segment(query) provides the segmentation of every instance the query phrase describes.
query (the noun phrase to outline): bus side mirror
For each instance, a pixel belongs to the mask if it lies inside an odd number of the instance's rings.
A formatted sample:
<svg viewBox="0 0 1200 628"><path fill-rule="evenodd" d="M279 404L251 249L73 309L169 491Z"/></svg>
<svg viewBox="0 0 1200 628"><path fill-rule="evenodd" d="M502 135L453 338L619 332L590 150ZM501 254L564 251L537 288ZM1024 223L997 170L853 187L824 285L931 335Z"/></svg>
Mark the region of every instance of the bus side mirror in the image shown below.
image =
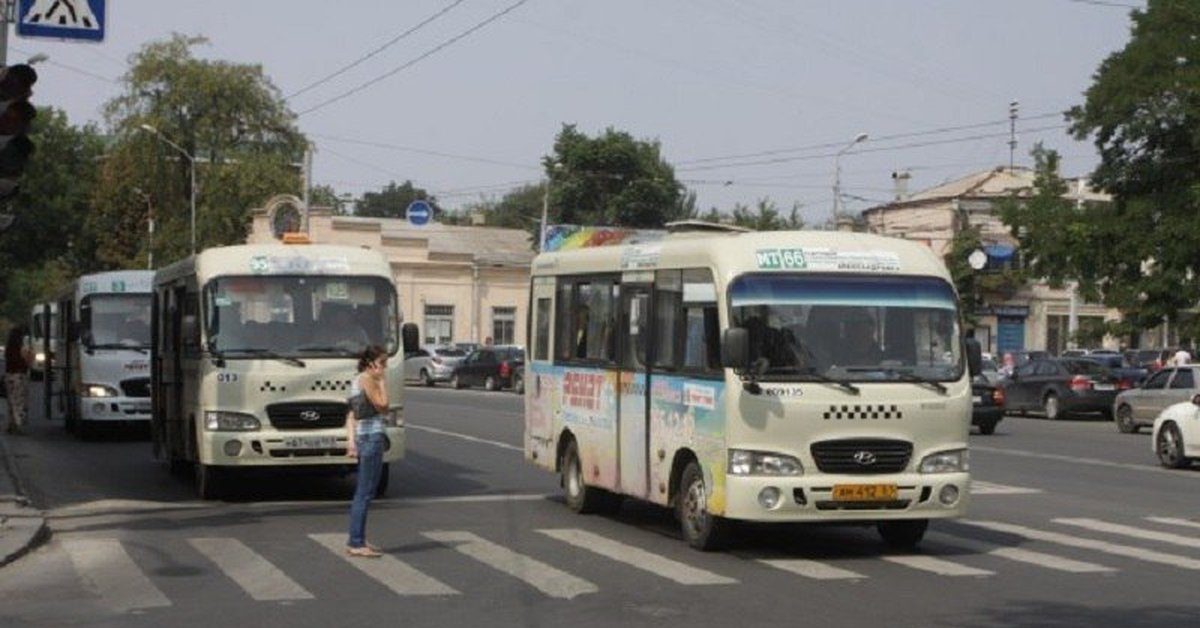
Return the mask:
<svg viewBox="0 0 1200 628"><path fill-rule="evenodd" d="M401 330L403 349L405 353L415 352L419 350L419 342L420 338L418 326L414 323L403 323Z"/></svg>
<svg viewBox="0 0 1200 628"><path fill-rule="evenodd" d="M980 343L974 338L965 338L965 344L969 373L972 378L982 373L982 353Z"/></svg>
<svg viewBox="0 0 1200 628"><path fill-rule="evenodd" d="M747 329L740 327L732 327L723 332L721 347L721 363L723 368L731 368L738 371L745 370L750 366L749 333Z"/></svg>
<svg viewBox="0 0 1200 628"><path fill-rule="evenodd" d="M71 322L68 326L67 333L67 337L68 341L73 343L79 341L80 337L79 330L79 326L77 322Z"/></svg>
<svg viewBox="0 0 1200 628"><path fill-rule="evenodd" d="M182 318L181 327L181 332L185 345L192 339L199 339L199 330L197 324L197 317L193 315L186 315Z"/></svg>

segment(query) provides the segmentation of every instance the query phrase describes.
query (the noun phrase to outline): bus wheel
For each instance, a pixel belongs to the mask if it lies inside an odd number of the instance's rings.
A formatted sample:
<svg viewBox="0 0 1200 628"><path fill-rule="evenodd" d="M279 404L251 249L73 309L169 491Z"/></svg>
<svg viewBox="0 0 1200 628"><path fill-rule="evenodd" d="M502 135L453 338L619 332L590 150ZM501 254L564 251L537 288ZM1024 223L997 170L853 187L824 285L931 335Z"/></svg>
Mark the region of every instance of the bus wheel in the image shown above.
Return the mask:
<svg viewBox="0 0 1200 628"><path fill-rule="evenodd" d="M707 492L701 467L694 461L690 461L683 472L680 483L680 492L676 500L676 510L684 540L692 547L705 551L720 549L727 541L731 524L728 520L711 514L707 510Z"/></svg>
<svg viewBox="0 0 1200 628"><path fill-rule="evenodd" d="M913 520L882 521L877 524L878 532L886 544L893 548L900 549L912 549L922 540L928 526L928 519Z"/></svg>
<svg viewBox="0 0 1200 628"><path fill-rule="evenodd" d="M601 489L587 486L576 442L573 440L568 443L561 462L562 476L561 480L567 505L573 511L583 514L595 513L603 509L606 496Z"/></svg>
<svg viewBox="0 0 1200 628"><path fill-rule="evenodd" d="M220 486L219 469L213 466L204 464L198 461L194 464L195 476L195 481L197 493L200 498L205 500L216 499L220 492Z"/></svg>
<svg viewBox="0 0 1200 628"><path fill-rule="evenodd" d="M375 498L381 498L385 496L389 487L390 477L390 463L384 463L382 467L374 495Z"/></svg>

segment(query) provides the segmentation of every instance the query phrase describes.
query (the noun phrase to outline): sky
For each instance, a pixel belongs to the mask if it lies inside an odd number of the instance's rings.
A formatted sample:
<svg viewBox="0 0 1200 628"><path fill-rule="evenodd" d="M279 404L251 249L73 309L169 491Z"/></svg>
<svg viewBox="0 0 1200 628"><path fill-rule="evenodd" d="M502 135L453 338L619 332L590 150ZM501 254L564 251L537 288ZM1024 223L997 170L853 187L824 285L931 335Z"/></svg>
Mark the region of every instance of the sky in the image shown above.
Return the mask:
<svg viewBox="0 0 1200 628"><path fill-rule="evenodd" d="M1129 41L1129 12L1146 0L347 0L336 2L299 0L107 0L107 37L99 45L9 36L10 64L44 52L34 102L63 109L74 124L101 120L102 104L121 92L130 54L175 32L208 37L209 43L193 50L198 57L259 65L298 115L297 126L315 145L313 181L354 197L406 179L433 192L444 207L460 208L543 178L541 162L564 123L592 136L610 127L661 144L662 153L703 209L727 210L766 198L787 209L797 203L811 225L830 217L837 164L848 213L891 200L894 171L909 171L911 192L1009 163L1010 102L1017 101L1015 165L1033 165L1028 151L1039 141L1062 154L1064 176L1086 176L1098 162L1093 145L1070 138L1061 113L1081 101L1099 64Z"/></svg>

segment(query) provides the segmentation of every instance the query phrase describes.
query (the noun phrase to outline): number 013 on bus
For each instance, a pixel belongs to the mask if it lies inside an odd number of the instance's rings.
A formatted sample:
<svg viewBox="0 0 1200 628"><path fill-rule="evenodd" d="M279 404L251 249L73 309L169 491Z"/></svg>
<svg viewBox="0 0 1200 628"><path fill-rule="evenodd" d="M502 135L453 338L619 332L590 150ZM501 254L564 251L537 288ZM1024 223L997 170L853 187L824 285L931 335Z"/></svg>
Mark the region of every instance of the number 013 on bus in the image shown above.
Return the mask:
<svg viewBox="0 0 1200 628"><path fill-rule="evenodd" d="M664 234L626 234L602 238L608 245L542 253L533 262L524 448L527 460L561 474L567 505L579 512L615 509L625 495L675 508L686 542L703 550L721 546L735 521L781 522L814 521L875 525L887 543L907 548L921 541L930 519L963 517L969 497L968 433L971 417L970 375L978 369L980 346L962 336L956 295L945 266L928 247L903 240L839 232L750 232L683 229Z"/></svg>

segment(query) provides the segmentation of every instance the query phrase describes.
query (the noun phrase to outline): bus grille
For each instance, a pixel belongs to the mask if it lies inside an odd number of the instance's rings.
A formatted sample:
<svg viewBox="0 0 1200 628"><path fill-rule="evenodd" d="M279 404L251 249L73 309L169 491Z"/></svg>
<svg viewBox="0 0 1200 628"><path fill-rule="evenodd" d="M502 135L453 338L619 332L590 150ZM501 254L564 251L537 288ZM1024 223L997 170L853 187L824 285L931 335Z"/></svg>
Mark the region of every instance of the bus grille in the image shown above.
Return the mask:
<svg viewBox="0 0 1200 628"><path fill-rule="evenodd" d="M904 470L907 466L912 453L912 444L905 441L882 439L847 439L818 442L811 445L810 451L819 470L824 473L851 474L873 474L896 473Z"/></svg>
<svg viewBox="0 0 1200 628"><path fill-rule="evenodd" d="M288 402L271 404L266 407L267 414L272 426L278 429L298 430L309 429L320 429L340 427L344 425L348 407L345 403L335 402Z"/></svg>
<svg viewBox="0 0 1200 628"><path fill-rule="evenodd" d="M133 398L147 398L151 397L150 386L150 378L133 378L121 381L120 386L123 396Z"/></svg>

